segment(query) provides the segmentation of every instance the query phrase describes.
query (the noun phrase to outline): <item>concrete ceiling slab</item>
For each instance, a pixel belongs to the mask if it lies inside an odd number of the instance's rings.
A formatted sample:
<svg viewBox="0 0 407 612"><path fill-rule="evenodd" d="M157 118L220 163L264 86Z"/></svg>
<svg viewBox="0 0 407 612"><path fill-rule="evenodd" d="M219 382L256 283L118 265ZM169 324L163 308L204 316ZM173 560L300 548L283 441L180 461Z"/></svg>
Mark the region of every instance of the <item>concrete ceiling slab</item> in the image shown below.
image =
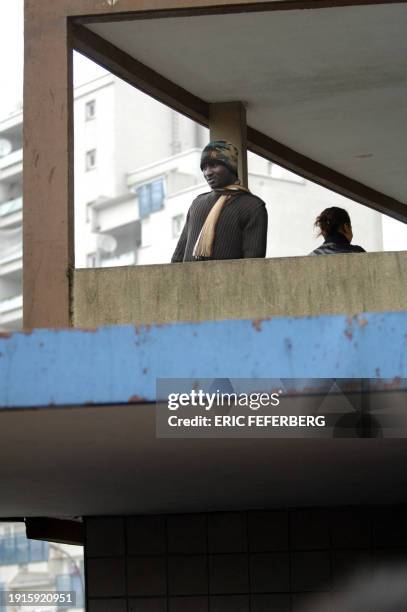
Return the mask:
<svg viewBox="0 0 407 612"><path fill-rule="evenodd" d="M1 493L0 516L44 516L67 517L73 516L202 511L272 507L407 503L407 475L399 468L407 459L407 440L380 439L165 439L156 437L154 405L142 405L2 411L0 441L4 460L0 466ZM391 394L391 401L405 402L405 394Z"/></svg>
<svg viewBox="0 0 407 612"><path fill-rule="evenodd" d="M302 154L373 189L406 203L407 183L407 150L404 137L407 120L407 38L405 34L407 23L407 4L385 4L314 9L130 20L87 24L88 28L155 71L207 102L242 100L247 103L248 125Z"/></svg>

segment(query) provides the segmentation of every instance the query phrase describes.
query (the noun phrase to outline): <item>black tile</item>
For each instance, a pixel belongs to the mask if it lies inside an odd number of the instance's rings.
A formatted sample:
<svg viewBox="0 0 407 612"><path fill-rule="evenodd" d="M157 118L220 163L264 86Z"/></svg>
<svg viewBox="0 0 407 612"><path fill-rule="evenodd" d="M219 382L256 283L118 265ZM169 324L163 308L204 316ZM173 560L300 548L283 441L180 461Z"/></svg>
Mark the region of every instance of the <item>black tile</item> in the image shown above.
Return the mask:
<svg viewBox="0 0 407 612"><path fill-rule="evenodd" d="M251 612L290 612L290 594L255 594L251 596Z"/></svg>
<svg viewBox="0 0 407 612"><path fill-rule="evenodd" d="M155 554L166 554L166 541L165 518L161 516L141 516L139 517L131 517L127 519L127 553L130 555L142 554L140 555Z"/></svg>
<svg viewBox="0 0 407 612"><path fill-rule="evenodd" d="M308 509L303 510L295 510L290 513L290 521L291 527L290 534L292 550L302 550L325 549L330 548L330 511Z"/></svg>
<svg viewBox="0 0 407 612"><path fill-rule="evenodd" d="M128 581L128 594L138 596L161 596L166 595L167 588L166 573L166 562L165 558L159 557L131 557L127 559Z"/></svg>
<svg viewBox="0 0 407 612"><path fill-rule="evenodd" d="M372 543L373 547L407 547L407 512L404 506L399 508L385 508L375 510L372 515Z"/></svg>
<svg viewBox="0 0 407 612"><path fill-rule="evenodd" d="M208 597L172 597L169 601L169 612L208 612Z"/></svg>
<svg viewBox="0 0 407 612"><path fill-rule="evenodd" d="M332 511L331 522L332 544L333 548L341 548L345 549L356 548L369 548L371 541L371 523L369 509L365 508L346 508Z"/></svg>
<svg viewBox="0 0 407 612"><path fill-rule="evenodd" d="M288 512L282 511L257 511L248 513L249 529L249 545L250 551L255 552L288 550L289 537L288 526Z"/></svg>
<svg viewBox="0 0 407 612"><path fill-rule="evenodd" d="M168 557L168 581L169 593L172 595L203 595L208 593L207 556L202 556L185 555L177 557Z"/></svg>
<svg viewBox="0 0 407 612"><path fill-rule="evenodd" d="M196 515L180 515L168 517L167 523L168 535L168 553L206 553L207 546L206 516L198 514Z"/></svg>
<svg viewBox="0 0 407 612"><path fill-rule="evenodd" d="M256 593L262 592L265 593L289 591L290 587L289 574L289 553L261 553L250 555L250 578L251 592Z"/></svg>
<svg viewBox="0 0 407 612"><path fill-rule="evenodd" d="M208 515L208 548L210 553L223 552L244 552L247 548L247 530L246 517L245 513L235 512L230 513L212 514Z"/></svg>
<svg viewBox="0 0 407 612"><path fill-rule="evenodd" d="M210 612L249 612L250 606L249 595L245 596L226 596L210 597Z"/></svg>
<svg viewBox="0 0 407 612"><path fill-rule="evenodd" d="M124 558L105 558L101 559L87 559L87 593L88 597L119 597L125 595L125 567Z"/></svg>
<svg viewBox="0 0 407 612"><path fill-rule="evenodd" d="M317 551L315 552L296 552L291 555L291 567L292 591L319 591L330 590L331 586L331 582L330 577L331 573L330 568L330 556L328 552L324 551Z"/></svg>
<svg viewBox="0 0 407 612"><path fill-rule="evenodd" d="M331 605L331 598L329 594L303 593L296 594L293 594L291 598L291 612L315 612L316 610L326 612L333 612ZM337 608L334 612L338 612Z"/></svg>
<svg viewBox="0 0 407 612"><path fill-rule="evenodd" d="M130 599L129 604L129 612L167 612L167 599L163 597L159 598L150 597L144 598Z"/></svg>
<svg viewBox="0 0 407 612"><path fill-rule="evenodd" d="M241 593L246 593L249 591L248 570L248 560L246 555L240 554L226 555L213 555L209 557L209 582L210 592L214 594Z"/></svg>
<svg viewBox="0 0 407 612"><path fill-rule="evenodd" d="M127 603L126 599L89 599L86 608L87 612L127 612Z"/></svg>
<svg viewBox="0 0 407 612"><path fill-rule="evenodd" d="M124 520L120 518L88 518L86 521L86 540L85 549L87 558L93 557L116 556L123 556L125 551L124 538Z"/></svg>

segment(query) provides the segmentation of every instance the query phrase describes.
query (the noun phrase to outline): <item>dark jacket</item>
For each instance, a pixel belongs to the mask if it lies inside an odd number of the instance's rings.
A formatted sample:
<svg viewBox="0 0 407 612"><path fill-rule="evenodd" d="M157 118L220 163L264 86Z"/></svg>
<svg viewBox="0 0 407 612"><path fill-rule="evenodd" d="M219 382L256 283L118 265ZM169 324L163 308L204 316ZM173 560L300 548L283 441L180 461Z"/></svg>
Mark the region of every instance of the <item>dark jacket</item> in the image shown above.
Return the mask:
<svg viewBox="0 0 407 612"><path fill-rule="evenodd" d="M343 253L357 253L366 252L362 247L355 245L350 244L348 240L342 233L338 232L327 236L323 244L312 252L310 255L321 255Z"/></svg>
<svg viewBox="0 0 407 612"><path fill-rule="evenodd" d="M225 203L218 220L216 227L212 256L212 260L265 257L267 237L267 213L265 203L257 197L249 193L241 192ZM208 214L219 197L219 191L213 191L200 195L194 200L188 212L186 222L171 261L173 262L194 261L193 252L194 247Z"/></svg>

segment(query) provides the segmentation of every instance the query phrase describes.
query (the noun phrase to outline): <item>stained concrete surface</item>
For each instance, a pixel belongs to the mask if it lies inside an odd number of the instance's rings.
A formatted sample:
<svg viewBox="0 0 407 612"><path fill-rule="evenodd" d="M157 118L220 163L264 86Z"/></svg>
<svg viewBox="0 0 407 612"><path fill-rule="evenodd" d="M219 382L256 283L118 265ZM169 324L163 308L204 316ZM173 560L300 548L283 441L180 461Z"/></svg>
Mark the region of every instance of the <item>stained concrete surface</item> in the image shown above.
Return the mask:
<svg viewBox="0 0 407 612"><path fill-rule="evenodd" d="M217 261L113 268L75 270L73 280L73 322L75 327L91 327L109 324L156 324L180 321L193 321L254 318L259 319L275 316L303 316L325 314L353 314L361 312L382 312L407 310L407 252L390 252L386 253L344 254L329 256Z"/></svg>

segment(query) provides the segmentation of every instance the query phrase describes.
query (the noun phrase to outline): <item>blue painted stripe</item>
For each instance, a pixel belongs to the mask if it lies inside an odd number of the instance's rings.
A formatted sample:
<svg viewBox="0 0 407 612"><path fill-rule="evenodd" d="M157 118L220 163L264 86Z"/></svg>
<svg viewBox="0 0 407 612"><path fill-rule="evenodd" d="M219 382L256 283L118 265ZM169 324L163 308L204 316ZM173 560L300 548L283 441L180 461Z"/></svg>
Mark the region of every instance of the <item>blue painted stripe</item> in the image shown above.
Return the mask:
<svg viewBox="0 0 407 612"><path fill-rule="evenodd" d="M16 333L0 338L0 407L29 407L55 405L70 405L126 403L137 397L155 401L156 378L360 378L407 378L407 312L365 314L352 318L344 316L324 316L301 318L278 318L256 322L241 320L175 324L137 328L130 326L105 327L94 331L78 330L36 330L29 334Z"/></svg>

